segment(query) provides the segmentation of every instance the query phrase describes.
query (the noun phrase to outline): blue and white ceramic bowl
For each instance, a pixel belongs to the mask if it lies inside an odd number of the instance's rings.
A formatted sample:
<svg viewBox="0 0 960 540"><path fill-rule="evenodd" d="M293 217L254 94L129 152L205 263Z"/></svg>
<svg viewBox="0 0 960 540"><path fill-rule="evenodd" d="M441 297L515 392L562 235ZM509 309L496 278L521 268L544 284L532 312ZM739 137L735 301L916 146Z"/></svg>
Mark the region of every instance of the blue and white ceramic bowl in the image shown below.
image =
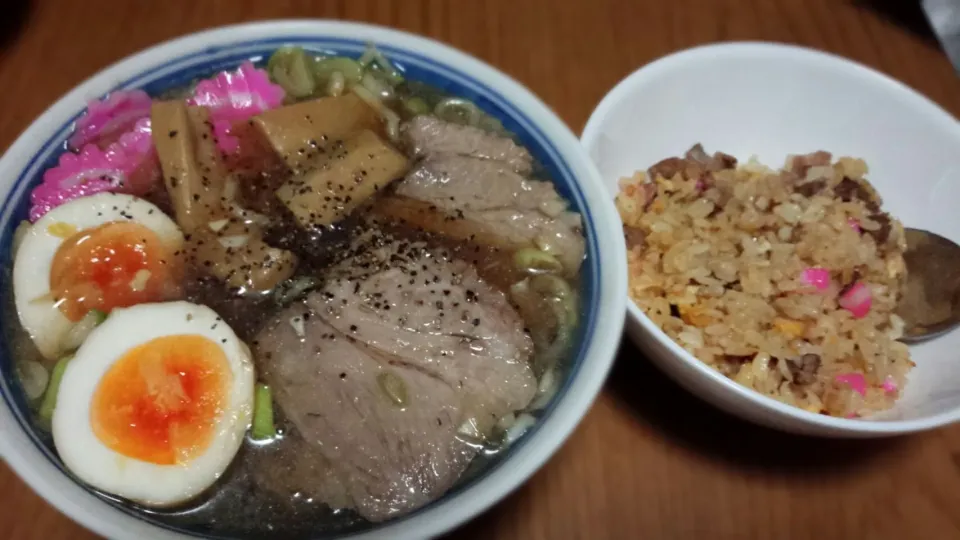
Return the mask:
<svg viewBox="0 0 960 540"><path fill-rule="evenodd" d="M626 290L625 255L617 212L592 162L568 127L527 89L499 71L463 53L433 41L404 33L367 25L322 21L278 21L228 27L198 33L153 47L105 69L67 94L32 124L0 160L0 253L3 268L11 269L10 249L14 227L26 216L29 190L60 154L74 122L89 100L117 89L141 88L153 94L236 65L246 59L262 59L282 44L292 44L359 57L367 42L373 42L410 77L468 98L512 130L546 167L558 189L584 217L588 251L583 273L583 319L567 379L538 424L482 474L456 488L436 502L408 516L357 533L354 538L418 539L435 536L481 513L526 480L553 454L582 418L598 392L614 358L624 321ZM35 491L74 520L107 538L141 538L168 539L200 536L193 532L173 529L98 496L71 479L50 447L30 428L22 392L13 379L9 344L0 342L0 455ZM9 291L8 282L0 290Z"/></svg>

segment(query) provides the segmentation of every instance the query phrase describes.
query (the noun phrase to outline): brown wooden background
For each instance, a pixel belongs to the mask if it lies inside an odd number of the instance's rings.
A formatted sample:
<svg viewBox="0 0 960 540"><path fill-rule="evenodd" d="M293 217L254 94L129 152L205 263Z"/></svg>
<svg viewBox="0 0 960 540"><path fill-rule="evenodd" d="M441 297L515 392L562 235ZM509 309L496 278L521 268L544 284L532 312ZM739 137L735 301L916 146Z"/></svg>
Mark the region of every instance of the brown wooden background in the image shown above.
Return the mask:
<svg viewBox="0 0 960 540"><path fill-rule="evenodd" d="M317 17L362 20L414 31L448 42L501 68L533 89L578 132L603 94L623 76L660 55L697 44L725 40L770 40L802 44L839 53L891 74L935 100L955 114L960 114L960 80L928 34L913 0L884 2L822 0L159 0L4 0L0 9L0 147L6 148L31 120L74 85L115 60L156 42L211 26L266 18ZM550 463L520 490L481 517L452 534L450 538L519 540L636 538L653 539L718 538L725 539L960 539L960 426L892 441L842 442L795 438L747 425L711 409L666 380L631 345L623 345L611 382L577 431ZM86 539L92 537L44 503L0 463L0 538L22 540Z"/></svg>

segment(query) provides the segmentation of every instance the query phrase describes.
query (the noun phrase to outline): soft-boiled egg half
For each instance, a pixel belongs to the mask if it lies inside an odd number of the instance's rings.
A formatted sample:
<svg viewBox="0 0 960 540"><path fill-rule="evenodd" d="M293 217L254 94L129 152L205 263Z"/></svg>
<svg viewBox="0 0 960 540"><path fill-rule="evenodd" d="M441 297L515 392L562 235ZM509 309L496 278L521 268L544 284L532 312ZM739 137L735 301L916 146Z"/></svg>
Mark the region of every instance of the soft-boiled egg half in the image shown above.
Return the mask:
<svg viewBox="0 0 960 540"><path fill-rule="evenodd" d="M115 309L105 321L91 332L64 370L52 421L53 439L63 463L81 480L103 491L151 506L168 506L187 501L204 491L220 477L237 453L251 421L254 396L254 372L249 349L213 310L205 306L180 301L139 305Z"/></svg>
<svg viewBox="0 0 960 540"><path fill-rule="evenodd" d="M15 257L13 279L15 301L20 320L43 356L53 359L78 346L90 329L114 308L172 299L178 296L181 272L177 254L182 248L184 237L176 223L150 202L125 194L103 193L70 201L51 210L29 228L18 247Z"/></svg>

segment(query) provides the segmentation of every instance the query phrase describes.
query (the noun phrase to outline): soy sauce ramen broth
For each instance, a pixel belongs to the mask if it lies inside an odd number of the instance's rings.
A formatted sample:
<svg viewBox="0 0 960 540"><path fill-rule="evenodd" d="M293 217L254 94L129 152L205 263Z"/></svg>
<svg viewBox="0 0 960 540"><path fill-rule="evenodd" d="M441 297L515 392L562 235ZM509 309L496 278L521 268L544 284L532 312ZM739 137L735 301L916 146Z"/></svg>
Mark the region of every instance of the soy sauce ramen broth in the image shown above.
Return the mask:
<svg viewBox="0 0 960 540"><path fill-rule="evenodd" d="M566 358L578 323L580 272L558 278L555 258L531 249L506 254L468 241L452 239L441 233L428 233L410 224L386 220L376 213L377 197L370 204L331 226L306 231L291 224L288 214L270 215L264 238L296 251L301 260L295 274L274 290L261 294L235 294L216 278L188 276L182 287L187 301L212 307L248 343L256 336L264 322L298 298L319 287L327 269L356 237L369 229L386 230L394 236L449 250L454 256L482 266L483 277L505 293L522 316L526 332L532 335L535 347L531 362L540 388L527 410L509 414L484 438L470 441L480 450L452 489L480 474L499 459L503 450L536 421L570 368ZM256 475L267 467L286 467L293 457L291 440L297 429L285 418L282 408L273 403L277 437L266 441L254 440L249 433L225 474L208 491L184 504L168 509L151 508L108 494L94 491L113 503L132 510L166 526L215 537L260 538L265 535L287 538L327 537L367 529L373 525L350 509L331 509L327 504L301 492L282 494L261 488ZM434 115L448 122L475 126L489 133L514 138L497 120L476 108L472 103L420 82L403 80L403 74L376 53L367 53L360 82L354 83L368 103L371 96L381 105L388 138L395 145L398 125L420 115ZM297 50L280 50L266 67L272 79L287 91L285 105L349 92L351 86L334 73L306 82L295 69L290 69L291 62L317 61ZM35 377L36 367L23 368L32 362L43 365L48 374L55 363L40 356L19 321L12 303L14 283L9 269L5 274L4 336L20 377ZM38 415L43 399L34 388L27 392L38 436L52 448L48 422ZM171 200L163 189L153 189L144 197L172 216ZM256 180L274 186L290 174L286 169L277 169ZM569 312L566 320L547 304L556 303L544 294L552 289ZM195 85L165 92L162 98L183 98L191 93ZM534 162L530 176L544 178L544 169ZM540 285L518 289L516 283L533 279ZM37 380L23 381L23 388L39 385Z"/></svg>

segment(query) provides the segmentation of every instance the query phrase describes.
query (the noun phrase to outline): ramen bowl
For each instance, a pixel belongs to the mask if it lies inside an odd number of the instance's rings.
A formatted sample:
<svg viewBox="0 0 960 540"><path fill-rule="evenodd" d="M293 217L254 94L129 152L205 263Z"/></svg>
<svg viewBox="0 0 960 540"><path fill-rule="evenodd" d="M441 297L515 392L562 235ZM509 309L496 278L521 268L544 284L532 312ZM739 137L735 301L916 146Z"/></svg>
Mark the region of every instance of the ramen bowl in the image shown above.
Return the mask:
<svg viewBox="0 0 960 540"><path fill-rule="evenodd" d="M0 193L4 202L0 215L0 257L4 257L4 268L10 269L14 228L26 215L30 190L48 167L56 163L75 122L89 101L119 89L143 89L153 96L238 65L245 60L262 61L281 45L300 45L310 50L359 57L368 43L374 43L407 77L469 99L515 134L543 166L558 190L582 216L587 251L581 271L581 320L559 390L531 429L490 465L428 505L403 517L326 533L322 537L421 539L436 536L482 512L522 483L544 464L576 427L597 394L613 360L622 330L626 292L625 256L613 203L588 155L564 123L528 90L497 70L468 55L431 40L401 32L366 25L323 21L276 21L228 27L193 34L152 47L108 67L73 89L41 115L5 153L0 161ZM0 432L0 455L29 486L66 515L95 532L109 538L222 538L206 529L177 527L129 504L94 492L79 482L64 468L47 435L33 427L24 394L14 377L10 343L0 345ZM10 295L9 269L4 275L3 294Z"/></svg>

